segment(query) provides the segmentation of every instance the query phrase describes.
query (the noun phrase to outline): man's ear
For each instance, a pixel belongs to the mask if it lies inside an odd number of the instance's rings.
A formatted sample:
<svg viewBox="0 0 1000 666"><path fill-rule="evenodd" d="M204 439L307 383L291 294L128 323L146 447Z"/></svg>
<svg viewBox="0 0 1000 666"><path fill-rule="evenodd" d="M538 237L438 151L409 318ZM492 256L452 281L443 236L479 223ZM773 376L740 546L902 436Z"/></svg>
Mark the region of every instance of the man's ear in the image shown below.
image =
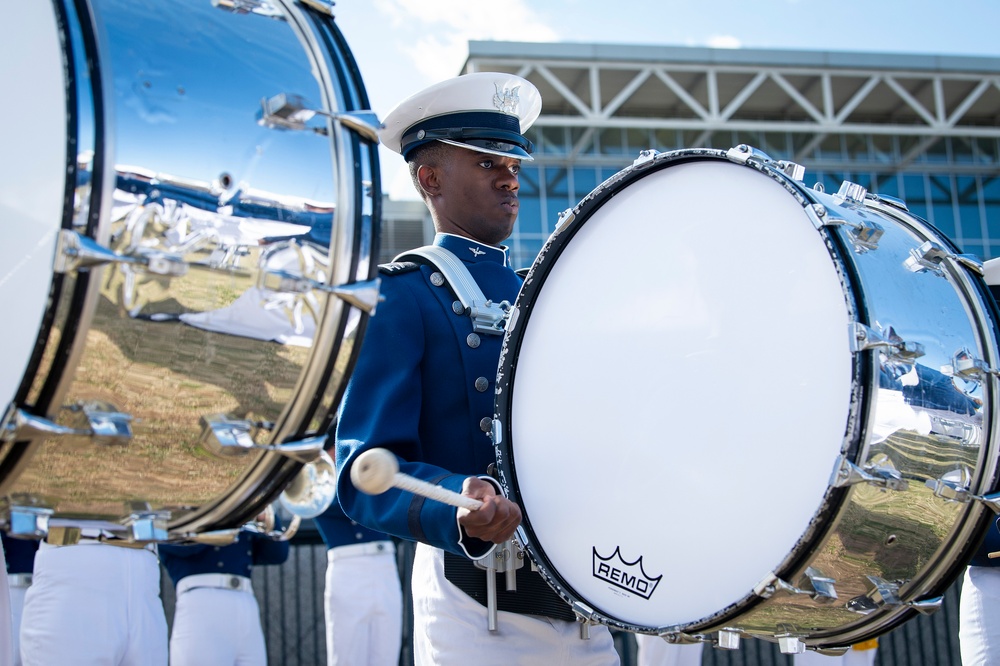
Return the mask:
<svg viewBox="0 0 1000 666"><path fill-rule="evenodd" d="M434 167L423 163L417 170L417 179L423 192L430 197L436 196L440 191L440 183L438 169Z"/></svg>

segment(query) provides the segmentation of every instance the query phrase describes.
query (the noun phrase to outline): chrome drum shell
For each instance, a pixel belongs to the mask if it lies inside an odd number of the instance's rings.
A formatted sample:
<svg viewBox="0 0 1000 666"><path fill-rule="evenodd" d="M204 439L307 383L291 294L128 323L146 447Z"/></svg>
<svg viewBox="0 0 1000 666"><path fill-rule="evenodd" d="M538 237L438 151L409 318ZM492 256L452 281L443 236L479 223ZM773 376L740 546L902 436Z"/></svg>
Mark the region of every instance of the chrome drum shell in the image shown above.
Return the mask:
<svg viewBox="0 0 1000 666"><path fill-rule="evenodd" d="M346 301L330 292L360 289L374 303L380 196L376 145L338 120L338 114L366 115L369 105L359 71L326 3L285 1L237 3L190 0L165 5L107 0L34 2L27 23L44 59L20 58L11 79L40 79L39 116L60 115L60 138L50 139L52 123L5 124L4 142L33 132L47 159L45 173L35 178L19 177L16 165L4 167L0 204L16 212L10 228L40 227L37 238L18 242L32 251L20 262L48 275L42 296L15 287L27 274L15 264L0 272L0 304L22 317L14 324L28 342L6 361L16 380L5 388L4 440L0 448L0 524L35 516L35 524L13 530L40 536L53 528L97 527L126 539L159 539L238 527L270 504L323 442L356 356L370 310L363 297ZM49 421L63 434L48 436L26 421ZM91 263L85 256L94 246L106 254ZM9 38L21 27L13 25L2 31Z"/></svg>

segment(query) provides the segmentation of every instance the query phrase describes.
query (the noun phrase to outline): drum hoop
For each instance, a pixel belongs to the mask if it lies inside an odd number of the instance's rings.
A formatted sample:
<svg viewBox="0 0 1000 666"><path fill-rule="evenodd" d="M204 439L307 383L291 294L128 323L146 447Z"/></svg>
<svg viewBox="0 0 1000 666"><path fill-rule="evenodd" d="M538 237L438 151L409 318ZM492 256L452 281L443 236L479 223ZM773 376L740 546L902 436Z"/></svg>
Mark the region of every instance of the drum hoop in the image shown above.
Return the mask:
<svg viewBox="0 0 1000 666"><path fill-rule="evenodd" d="M718 625L735 611L747 610L763 602L764 598L751 592L742 599L710 615L683 626L648 627L625 622L595 608L559 574L541 547L529 535L534 535L529 511L520 501L521 494L517 484L516 465L508 447L517 361L523 339L520 332L530 318L530 310L551 269L564 249L579 230L617 191L654 172L686 162L729 160L726 151L711 149L684 149L655 155L652 160L641 160L611 176L591 192L573 210L573 218L548 238L525 278L524 285L512 309L513 316L504 338L498 371L495 416L501 426L500 443L495 446L500 482L508 496L522 506L521 540L544 579L567 603L584 616L616 629L638 633L698 632ZM773 570L778 577L802 567L808 556L808 544L823 538L835 526L827 517L838 513L848 495L847 488L828 488L800 541ZM863 399L872 391L874 373L869 355L854 355L852 363L851 397L844 437L853 460L858 454L867 434L862 432L861 410L872 401ZM816 231L822 236L841 283L849 318L856 320L867 311L864 303L857 302L855 294L861 294L859 277L843 256L849 250L839 236L821 228ZM806 188L763 160L753 158L742 164L776 180L803 208L816 202Z"/></svg>

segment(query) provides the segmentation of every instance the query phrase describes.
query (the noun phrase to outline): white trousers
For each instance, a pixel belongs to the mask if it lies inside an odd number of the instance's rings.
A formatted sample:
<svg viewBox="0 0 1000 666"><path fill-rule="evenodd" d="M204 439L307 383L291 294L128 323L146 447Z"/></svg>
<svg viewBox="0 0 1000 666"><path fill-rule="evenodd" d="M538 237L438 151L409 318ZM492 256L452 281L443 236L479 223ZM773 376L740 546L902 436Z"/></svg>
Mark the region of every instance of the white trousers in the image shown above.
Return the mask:
<svg viewBox="0 0 1000 666"><path fill-rule="evenodd" d="M863 650L851 649L841 656L826 656L811 650L794 656L794 666L873 666L877 652L877 648Z"/></svg>
<svg viewBox="0 0 1000 666"><path fill-rule="evenodd" d="M414 657L416 666L467 666L471 664L508 664L550 666L606 666L620 663L610 632L605 625L591 626L589 640L581 640L579 623L504 612L499 612L497 632L487 631L487 609L444 578L443 551L423 544L417 544L412 575L412 590L414 618Z"/></svg>
<svg viewBox="0 0 1000 666"><path fill-rule="evenodd" d="M24 600L27 589L25 586L16 586L10 585L10 598L11 612L13 636L11 641L13 649L13 662L14 666L21 666L22 663L20 655L20 632L21 620L23 612Z"/></svg>
<svg viewBox="0 0 1000 666"><path fill-rule="evenodd" d="M11 599L8 587L5 558L2 546L0 544L0 573L4 573L0 578L0 666L12 666L14 662L14 634L11 609Z"/></svg>
<svg viewBox="0 0 1000 666"><path fill-rule="evenodd" d="M646 634L636 634L637 650L637 666L700 666L702 662L702 656L703 644L674 644L668 643L658 636Z"/></svg>
<svg viewBox="0 0 1000 666"><path fill-rule="evenodd" d="M960 625L959 632L960 650L963 666L975 666L994 665L1000 663L1000 568L973 566L966 568L960 598Z"/></svg>
<svg viewBox="0 0 1000 666"><path fill-rule="evenodd" d="M327 660L328 666L396 666L399 662L402 637L403 604L401 587L394 549L390 541L382 552L366 554L353 545L329 549L324 598L325 604Z"/></svg>
<svg viewBox="0 0 1000 666"><path fill-rule="evenodd" d="M42 542L35 558L33 581L26 594L21 630L21 652L24 666L51 666L55 664L72 664L76 666L165 666L167 662L167 628L159 591L160 569L156 555L149 550L94 544L54 547Z"/></svg>
<svg viewBox="0 0 1000 666"><path fill-rule="evenodd" d="M267 666L267 656L258 603L252 592L205 587L186 590L178 596L170 641L170 666Z"/></svg>

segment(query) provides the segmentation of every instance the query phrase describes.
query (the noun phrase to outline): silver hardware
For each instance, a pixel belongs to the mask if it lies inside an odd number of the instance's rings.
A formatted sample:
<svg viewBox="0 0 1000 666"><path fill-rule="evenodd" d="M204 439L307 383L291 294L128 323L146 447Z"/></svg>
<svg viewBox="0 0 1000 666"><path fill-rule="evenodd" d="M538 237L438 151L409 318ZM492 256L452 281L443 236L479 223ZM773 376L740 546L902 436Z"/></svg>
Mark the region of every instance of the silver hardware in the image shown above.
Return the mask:
<svg viewBox="0 0 1000 666"><path fill-rule="evenodd" d="M746 164L750 158L754 158L762 162L773 162L772 158L762 151L745 144L741 144L726 151L726 157L731 161L740 164Z"/></svg>
<svg viewBox="0 0 1000 666"><path fill-rule="evenodd" d="M166 541L168 536L167 523L171 515L169 511L150 511L147 506L145 511L133 512L125 521L125 525L129 528L130 540L142 542L155 542Z"/></svg>
<svg viewBox="0 0 1000 666"><path fill-rule="evenodd" d="M788 634L775 635L775 637L778 641L779 649L782 654L801 654L805 652L806 646L799 636Z"/></svg>
<svg viewBox="0 0 1000 666"><path fill-rule="evenodd" d="M87 426L76 428L60 425L50 420L30 414L11 405L2 423L0 434L0 441L9 442L51 437L86 437L98 444L123 444L132 438L131 415L117 411L112 405L103 402L89 401L63 408L72 413L81 414Z"/></svg>
<svg viewBox="0 0 1000 666"><path fill-rule="evenodd" d="M481 343L480 337L475 333L470 333L466 339L467 344L470 348L475 349L479 347Z"/></svg>
<svg viewBox="0 0 1000 666"><path fill-rule="evenodd" d="M575 219L576 215L574 209L566 209L559 214L556 222L555 229L557 231L561 230L564 226L569 224Z"/></svg>
<svg viewBox="0 0 1000 666"><path fill-rule="evenodd" d="M435 272L430 275L429 279L432 284L437 287L441 287L445 284L445 280L443 275L439 272Z"/></svg>
<svg viewBox="0 0 1000 666"><path fill-rule="evenodd" d="M258 279L258 287L278 292L301 293L307 293L314 290L332 294L370 315L374 315L379 301L380 279L358 282L336 286L328 285L312 279L281 270L268 270L261 273Z"/></svg>
<svg viewBox="0 0 1000 666"><path fill-rule="evenodd" d="M498 615L497 604L496 573L504 573L506 590L510 592L516 591L516 570L524 566L523 550L516 539L511 539L496 546L490 553L483 557L473 561L475 567L486 570L487 596L487 622L488 630L492 632L497 631L497 621Z"/></svg>
<svg viewBox="0 0 1000 666"><path fill-rule="evenodd" d="M587 620L579 620L580 624L580 640L590 640L590 627L593 623Z"/></svg>
<svg viewBox="0 0 1000 666"><path fill-rule="evenodd" d="M829 483L833 487L847 487L861 483L866 483L887 490L905 491L908 487L908 481L902 478L901 474L893 465L888 456L880 455L862 469L851 462L845 456L841 456Z"/></svg>
<svg viewBox="0 0 1000 666"><path fill-rule="evenodd" d="M956 352L952 359L952 363L941 367L941 373L952 377L956 376L969 381L978 381L989 375L1000 376L1000 371L989 367L984 360L975 357L970 350L963 348Z"/></svg>
<svg viewBox="0 0 1000 666"><path fill-rule="evenodd" d="M849 326L851 338L851 351L855 353L871 349L878 348L886 350L886 355L896 362L908 364L913 364L915 360L925 354L924 344L906 341L896 334L891 325L883 331L872 328L858 322L852 322Z"/></svg>
<svg viewBox="0 0 1000 666"><path fill-rule="evenodd" d="M756 585L753 590L754 594L763 598L769 598L779 591L785 592L790 594L810 596L813 600L820 602L827 602L837 598L837 594L834 588L835 580L824 576L817 570L810 567L806 569L805 574L813 589L809 590L799 588L784 580L779 578L772 572Z"/></svg>
<svg viewBox="0 0 1000 666"><path fill-rule="evenodd" d="M306 125L316 116L321 116L338 122L346 128L357 134L361 138L374 144L379 142L378 130L382 126L376 115L370 110L334 113L311 108L302 96L288 93L280 93L269 98L261 99L262 112L259 121L263 126L291 130L306 130L325 135L327 131L326 127Z"/></svg>
<svg viewBox="0 0 1000 666"><path fill-rule="evenodd" d="M491 431L493 420L489 417L484 417L480 422L480 428L483 432L488 433Z"/></svg>
<svg viewBox="0 0 1000 666"><path fill-rule="evenodd" d="M719 649L732 650L736 650L740 648L741 632L737 629L726 628L718 631L716 641L713 641L713 645Z"/></svg>
<svg viewBox="0 0 1000 666"><path fill-rule="evenodd" d="M453 312L457 315L463 315L466 313L466 309L461 302L456 300L452 304L452 308Z"/></svg>
<svg viewBox="0 0 1000 666"><path fill-rule="evenodd" d="M284 15L269 2L265 0L212 0L212 6L221 9L237 14L245 14L252 13L274 19L286 20Z"/></svg>
<svg viewBox="0 0 1000 666"><path fill-rule="evenodd" d="M796 163L782 160L777 162L776 165L777 169L793 180L801 182L803 180L805 172L805 167Z"/></svg>
<svg viewBox="0 0 1000 666"><path fill-rule="evenodd" d="M911 248L909 257L904 262L904 267L913 272L929 271L940 276L944 277L944 271L941 265L945 260L954 262L970 270L980 277L984 276L984 268L983 263L977 256L966 254L956 254L947 250L940 245L932 241L926 241L916 248Z"/></svg>
<svg viewBox="0 0 1000 666"><path fill-rule="evenodd" d="M476 390L481 393L487 391L489 387L489 380L484 377L479 377L475 380L474 385Z"/></svg>
<svg viewBox="0 0 1000 666"><path fill-rule="evenodd" d="M49 519L55 511L51 508L32 506L15 505L10 506L7 527L8 533L13 536L28 537L45 537L49 530Z"/></svg>
<svg viewBox="0 0 1000 666"><path fill-rule="evenodd" d="M241 456L252 450L266 450L275 452L298 462L307 463L315 461L322 455L327 439L326 435L278 444L265 445L256 443L254 436L259 429L271 429L272 424L232 418L222 414L202 415L200 421L202 428L200 441L207 450L222 457Z"/></svg>
<svg viewBox="0 0 1000 666"><path fill-rule="evenodd" d="M834 197L852 204L862 205L867 194L867 189L860 185L849 181L843 181L837 193Z"/></svg>
<svg viewBox="0 0 1000 666"><path fill-rule="evenodd" d="M925 485L932 490L934 496L949 501L964 503L976 501L986 506L996 513L1000 513L1000 493L994 493L983 495L972 494L970 486L971 476L968 470L963 467L946 473L937 479L925 479Z"/></svg>
<svg viewBox="0 0 1000 666"><path fill-rule="evenodd" d="M327 510L333 502L336 488L336 472L335 465L329 454L321 448L315 459L305 464L286 487L279 497L279 504L294 516L291 523L279 536L268 530L270 536L282 541L291 539L298 529L300 520L315 518Z"/></svg>
<svg viewBox="0 0 1000 666"><path fill-rule="evenodd" d="M136 255L122 255L102 246L92 239L71 230L62 229L58 237L56 252L53 269L55 273L65 274L111 263L124 264L140 268L152 274L176 277L186 275L189 265L180 258L169 254L139 248Z"/></svg>
<svg viewBox="0 0 1000 666"><path fill-rule="evenodd" d="M632 166L637 169L640 169L648 165L654 161L659 152L654 149L640 150L638 157L633 161Z"/></svg>
<svg viewBox="0 0 1000 666"><path fill-rule="evenodd" d="M878 242L884 232L883 227L864 218L862 212L858 210L857 214L861 221L855 221L833 213L823 204L815 203L805 207L805 211L816 230L824 227L843 226L849 227L849 234L852 244L858 253L877 249Z"/></svg>
<svg viewBox="0 0 1000 666"><path fill-rule="evenodd" d="M884 194L871 194L870 196L876 201L881 202L903 211L908 211L907 204L903 200Z"/></svg>
<svg viewBox="0 0 1000 666"><path fill-rule="evenodd" d="M494 445L500 445L503 441L502 430L502 423L497 419L493 419L490 433L491 439Z"/></svg>
<svg viewBox="0 0 1000 666"><path fill-rule="evenodd" d="M195 543L219 547L231 545L236 541L239 535L240 529L227 529L195 533L184 533L180 535L186 541L190 541Z"/></svg>

